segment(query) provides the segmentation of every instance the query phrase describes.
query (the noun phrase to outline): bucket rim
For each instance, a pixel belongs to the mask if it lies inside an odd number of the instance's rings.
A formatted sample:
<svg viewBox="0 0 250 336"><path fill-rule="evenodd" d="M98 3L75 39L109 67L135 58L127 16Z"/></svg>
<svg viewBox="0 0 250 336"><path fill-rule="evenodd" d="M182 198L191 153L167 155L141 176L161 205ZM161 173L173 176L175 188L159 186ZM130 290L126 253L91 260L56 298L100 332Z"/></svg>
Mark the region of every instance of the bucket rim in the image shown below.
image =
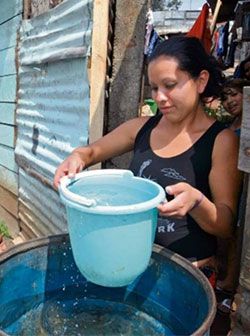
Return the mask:
<svg viewBox="0 0 250 336"><path fill-rule="evenodd" d="M165 192L163 188L157 183L151 180L142 177L134 176L133 172L129 170L123 169L96 169L98 170L85 171L78 173L72 178L65 176L61 178L59 186L59 192L61 199L66 206L69 206L88 213L102 214L111 215L132 214L142 212L153 209L166 199ZM68 186L73 183L85 177L90 177L93 176L116 176L133 179L138 181L142 179L144 183L150 184L158 190L158 194L150 200L130 205L114 206L105 205L105 206L96 205L95 200L87 199L72 192L68 190Z"/></svg>

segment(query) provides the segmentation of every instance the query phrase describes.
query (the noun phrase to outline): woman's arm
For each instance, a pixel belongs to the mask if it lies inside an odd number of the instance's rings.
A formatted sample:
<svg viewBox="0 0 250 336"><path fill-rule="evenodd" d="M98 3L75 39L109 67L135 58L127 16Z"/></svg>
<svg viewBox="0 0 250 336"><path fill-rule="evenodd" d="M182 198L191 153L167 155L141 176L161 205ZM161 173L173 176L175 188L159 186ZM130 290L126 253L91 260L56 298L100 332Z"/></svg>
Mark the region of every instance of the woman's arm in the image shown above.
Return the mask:
<svg viewBox="0 0 250 336"><path fill-rule="evenodd" d="M223 238L229 237L233 231L233 227L237 212L238 199L242 180L242 175L237 168L238 158L238 138L233 131L226 129L217 136L214 146L212 157L212 166L209 178L209 182L212 195L212 202L207 198L202 196L200 191L185 183L179 183L166 188L168 193L175 196L175 199L158 207L162 215L169 216L182 217L189 213L201 227L204 231Z"/></svg>
<svg viewBox="0 0 250 336"><path fill-rule="evenodd" d="M133 149L135 139L137 134L139 130L148 119L148 117L140 117L128 121L119 126L111 132L101 138L92 144L88 146L80 147L77 148L60 164L55 173L54 181L54 185L57 189L59 182L60 178L66 175L72 177L83 169L88 167L99 162L102 162L110 158L120 155L129 151Z"/></svg>

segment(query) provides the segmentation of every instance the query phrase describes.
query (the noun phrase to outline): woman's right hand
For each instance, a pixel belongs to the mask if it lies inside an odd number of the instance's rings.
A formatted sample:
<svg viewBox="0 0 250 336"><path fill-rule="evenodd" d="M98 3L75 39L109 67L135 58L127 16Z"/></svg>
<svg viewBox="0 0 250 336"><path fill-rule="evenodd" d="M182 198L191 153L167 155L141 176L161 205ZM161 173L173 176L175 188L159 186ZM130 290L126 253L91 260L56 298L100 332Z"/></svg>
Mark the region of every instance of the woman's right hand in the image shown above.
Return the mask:
<svg viewBox="0 0 250 336"><path fill-rule="evenodd" d="M56 170L54 178L54 187L57 189L60 182L60 179L64 176L68 175L69 179L74 177L76 173L78 173L83 170L85 166L85 162L82 159L79 153L75 152L74 152L68 156L58 167Z"/></svg>

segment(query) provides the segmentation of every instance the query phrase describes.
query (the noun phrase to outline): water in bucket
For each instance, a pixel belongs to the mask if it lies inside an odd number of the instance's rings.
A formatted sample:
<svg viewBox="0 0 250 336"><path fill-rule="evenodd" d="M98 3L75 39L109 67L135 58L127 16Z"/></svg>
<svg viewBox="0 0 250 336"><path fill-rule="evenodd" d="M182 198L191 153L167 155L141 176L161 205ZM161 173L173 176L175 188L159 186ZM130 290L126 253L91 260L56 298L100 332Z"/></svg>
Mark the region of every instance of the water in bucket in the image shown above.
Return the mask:
<svg viewBox="0 0 250 336"><path fill-rule="evenodd" d="M88 280L100 285L113 287L126 285L131 282L146 269L150 258L154 239L157 221L157 205L165 199L165 193L162 187L152 181L133 176L132 172L124 170L99 170L95 171L85 172L76 175L75 179L71 180L65 177L60 182L60 195L66 207L70 239L76 264L82 273Z"/></svg>

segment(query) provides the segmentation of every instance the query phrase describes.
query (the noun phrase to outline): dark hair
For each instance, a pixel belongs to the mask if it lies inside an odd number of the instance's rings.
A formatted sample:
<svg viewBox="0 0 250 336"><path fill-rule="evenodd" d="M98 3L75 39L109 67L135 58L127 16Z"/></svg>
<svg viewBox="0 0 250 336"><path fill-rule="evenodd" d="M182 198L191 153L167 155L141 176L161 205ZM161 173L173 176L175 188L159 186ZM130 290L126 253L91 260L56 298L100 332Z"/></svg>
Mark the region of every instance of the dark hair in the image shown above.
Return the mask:
<svg viewBox="0 0 250 336"><path fill-rule="evenodd" d="M214 57L207 54L204 48L199 39L194 37L180 36L175 36L168 39L158 44L149 58L149 63L161 56L172 57L178 61L180 70L188 72L192 78L196 79L200 74L201 70L207 70L209 74L209 79L206 87L204 91L201 96L201 98L207 98L211 97L216 98L220 96L223 80L224 76L219 64Z"/></svg>
<svg viewBox="0 0 250 336"><path fill-rule="evenodd" d="M237 71L237 78L244 78L242 79L246 78L245 73L245 68L244 68L246 63L250 62L250 55L242 61L239 65Z"/></svg>
<svg viewBox="0 0 250 336"><path fill-rule="evenodd" d="M221 99L223 100L225 99L225 95L230 94L230 89L234 89L238 92L243 93L243 88L246 86L250 86L250 81L245 79L239 78L227 78L224 83L223 86L223 88L221 94Z"/></svg>

